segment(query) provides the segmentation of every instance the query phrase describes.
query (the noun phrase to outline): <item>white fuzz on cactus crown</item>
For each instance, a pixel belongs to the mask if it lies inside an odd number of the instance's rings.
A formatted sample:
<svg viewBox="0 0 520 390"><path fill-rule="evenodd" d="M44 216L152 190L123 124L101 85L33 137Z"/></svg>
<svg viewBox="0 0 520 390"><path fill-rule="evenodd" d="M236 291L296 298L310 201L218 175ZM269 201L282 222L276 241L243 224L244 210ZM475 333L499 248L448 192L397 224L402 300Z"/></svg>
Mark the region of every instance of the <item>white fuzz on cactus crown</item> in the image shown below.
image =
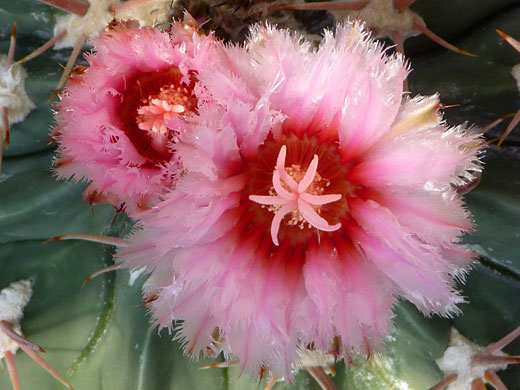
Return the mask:
<svg viewBox="0 0 520 390"><path fill-rule="evenodd" d="M0 106L8 108L8 118L10 124L17 123L23 121L32 109L36 107L34 103L29 98L25 90L25 81L27 77L27 73L21 64L15 64L6 69L7 57L6 55L0 55Z"/></svg>
<svg viewBox="0 0 520 390"><path fill-rule="evenodd" d="M31 282L27 280L21 280L12 283L7 287L0 291L0 321L5 321L10 323L16 333L21 334L20 323L23 316L23 310L30 300L32 293ZM10 338L1 332L0 333L0 359L3 358L6 352L15 353L19 346Z"/></svg>
<svg viewBox="0 0 520 390"><path fill-rule="evenodd" d="M170 0L154 0L147 3L114 13L110 8L113 2L112 0L91 0L89 9L84 16L78 16L74 14L61 15L56 18L56 24L54 30L55 35L64 30L67 30L67 35L54 46L54 49L59 50L63 48L70 48L74 47L79 38L84 35L88 38L93 39L97 37L99 32L103 30L114 17L118 20L137 20L141 26L158 26L167 25L171 16Z"/></svg>

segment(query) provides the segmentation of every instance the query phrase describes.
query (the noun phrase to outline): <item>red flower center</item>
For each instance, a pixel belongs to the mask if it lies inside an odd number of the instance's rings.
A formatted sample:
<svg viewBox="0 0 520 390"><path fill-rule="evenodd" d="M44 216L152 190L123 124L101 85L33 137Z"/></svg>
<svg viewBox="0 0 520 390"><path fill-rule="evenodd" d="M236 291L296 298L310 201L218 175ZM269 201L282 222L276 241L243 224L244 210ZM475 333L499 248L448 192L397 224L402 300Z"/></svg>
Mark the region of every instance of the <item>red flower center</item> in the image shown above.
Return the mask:
<svg viewBox="0 0 520 390"><path fill-rule="evenodd" d="M197 102L193 89L195 82L195 76L191 76L189 85L181 82L183 76L178 67L173 66L164 71L141 74L128 81L120 108L120 114L124 124L125 133L139 153L154 163L159 164L170 160L171 156L169 144L175 141L177 133L174 129L169 129L166 124L175 116L184 116L196 110Z"/></svg>
<svg viewBox="0 0 520 390"><path fill-rule="evenodd" d="M250 179L246 194L256 215L255 222L268 225L274 245L279 245L279 241L286 239L298 242L303 242L313 235L334 231L341 228L341 218L346 216L348 208L347 199L354 190L345 177L348 170L341 164L337 148L333 145L319 144L315 138L302 139L292 136L284 139L281 144L273 140L268 141L260 148L257 160L249 164Z"/></svg>

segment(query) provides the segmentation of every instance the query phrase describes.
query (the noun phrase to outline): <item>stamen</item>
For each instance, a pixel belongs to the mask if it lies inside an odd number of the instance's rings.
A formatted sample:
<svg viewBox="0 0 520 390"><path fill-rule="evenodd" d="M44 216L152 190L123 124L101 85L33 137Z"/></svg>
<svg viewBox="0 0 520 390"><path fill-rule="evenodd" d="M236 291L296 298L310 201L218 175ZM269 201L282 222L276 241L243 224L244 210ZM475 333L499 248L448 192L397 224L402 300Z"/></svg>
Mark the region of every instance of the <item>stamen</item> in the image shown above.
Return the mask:
<svg viewBox="0 0 520 390"><path fill-rule="evenodd" d="M271 235L273 243L277 246L279 245L278 236L280 225L286 215L291 212L296 211L297 215L292 217L299 221L299 215L308 223L312 226L320 230L330 232L340 229L341 223L331 225L316 212L316 207L326 204L336 202L342 198L342 194L336 194L316 195L316 192L321 193L324 189L315 187L319 183L320 177L317 173L319 159L317 155L314 156L299 184L289 175L285 167L285 161L287 152L285 144L280 149L272 179L273 187L277 196L250 195L249 199L254 202L262 205L273 206L270 211L275 212L271 225ZM299 166L293 165L292 170L293 174L300 174ZM293 226L300 223L292 221L288 224ZM309 194L309 190L314 191Z"/></svg>
<svg viewBox="0 0 520 390"><path fill-rule="evenodd" d="M154 150L163 155L169 154L169 143L175 140L176 132L167 128L166 123L176 116L182 116L187 115L193 110L194 102L194 98L192 95L192 90L183 84L176 86L175 84L172 84L161 87L159 93L149 96L141 101L141 105L138 107L136 121L138 128L146 133L150 138L151 145Z"/></svg>

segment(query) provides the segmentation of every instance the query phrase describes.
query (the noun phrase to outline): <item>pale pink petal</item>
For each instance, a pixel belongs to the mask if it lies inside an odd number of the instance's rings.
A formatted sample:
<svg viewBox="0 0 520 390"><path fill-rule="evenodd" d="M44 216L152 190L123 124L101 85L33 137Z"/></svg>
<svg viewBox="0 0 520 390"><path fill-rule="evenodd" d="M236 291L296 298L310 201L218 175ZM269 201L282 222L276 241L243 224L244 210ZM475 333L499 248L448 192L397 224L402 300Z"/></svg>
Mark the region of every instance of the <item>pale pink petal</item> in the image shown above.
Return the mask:
<svg viewBox="0 0 520 390"><path fill-rule="evenodd" d="M339 256L341 268L339 272L340 283L342 288L336 317L336 326L341 335L346 350L345 354L349 355L358 351L369 353L380 348L381 336L387 333L390 326L391 311L396 299L394 287L389 279L382 273L368 263L352 248L335 240Z"/></svg>
<svg viewBox="0 0 520 390"><path fill-rule="evenodd" d="M391 210L398 220L400 225L415 233L419 237L427 243L434 245L441 245L450 244L458 239L462 232L470 232L473 227L468 211L465 209L462 201L458 196L455 191L448 191L443 193L427 191L418 191L404 194L400 193L395 194L390 192L384 193L377 197L377 202L383 206Z"/></svg>
<svg viewBox="0 0 520 390"><path fill-rule="evenodd" d="M475 136L464 136L467 130L463 127L448 129L441 127L421 131L409 132L381 145L362 158L361 163L355 166L348 177L354 182L363 182L364 185L390 192L407 191L411 188L430 187L434 190L444 188L452 184L462 185L467 182L471 182L473 178L472 172L480 171L478 159L475 155L475 148L479 142Z"/></svg>
<svg viewBox="0 0 520 390"><path fill-rule="evenodd" d="M454 271L444 257L432 247L422 243L410 232L403 230L389 210L381 207L374 202L370 201L363 203L359 201L351 205L353 215L364 230L354 229L350 232L357 241L369 260L393 281L400 294L411 301L427 314L435 312L445 315L452 315L458 311L455 304L464 301L454 291L449 273Z"/></svg>

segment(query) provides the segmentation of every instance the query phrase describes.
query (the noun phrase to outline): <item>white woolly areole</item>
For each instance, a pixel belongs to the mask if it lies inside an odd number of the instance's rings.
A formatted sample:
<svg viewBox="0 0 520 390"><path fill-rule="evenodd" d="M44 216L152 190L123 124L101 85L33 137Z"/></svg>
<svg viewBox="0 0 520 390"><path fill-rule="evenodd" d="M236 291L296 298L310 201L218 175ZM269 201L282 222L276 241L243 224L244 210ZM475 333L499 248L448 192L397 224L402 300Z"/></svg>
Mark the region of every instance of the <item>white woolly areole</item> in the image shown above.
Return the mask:
<svg viewBox="0 0 520 390"><path fill-rule="evenodd" d="M34 103L29 98L25 90L25 81L27 77L27 73L21 64L14 64L6 70L7 56L0 54L0 107L7 107L9 123L11 124L20 122L26 118L30 111L36 107Z"/></svg>
<svg viewBox="0 0 520 390"><path fill-rule="evenodd" d="M506 368L508 364L499 364L473 365L471 363L472 358L477 354L481 353L485 348L473 343L460 334L455 328L451 328L451 332L449 345L444 354L437 362L438 366L447 376L454 373L458 375L457 380L448 385L447 390L466 390L471 388L471 383L477 378L482 378L486 370L491 369L498 371ZM501 356L507 356L504 353L498 352L494 355Z"/></svg>
<svg viewBox="0 0 520 390"><path fill-rule="evenodd" d="M27 280L21 280L12 283L7 287L0 291L0 321L5 321L11 323L15 332L21 335L20 321L23 316L23 311L30 299L32 294L31 282ZM0 359L3 358L6 352L15 353L19 346L1 331L0 332Z"/></svg>
<svg viewBox="0 0 520 390"><path fill-rule="evenodd" d="M328 375L331 373L331 369L335 364L335 360L333 355L319 350L315 350L303 349L298 351L299 360L296 365L297 369L305 368L318 367L322 367Z"/></svg>
<svg viewBox="0 0 520 390"><path fill-rule="evenodd" d="M517 83L517 86L520 93L520 64L518 64L514 66L511 71L512 75L515 79Z"/></svg>
<svg viewBox="0 0 520 390"><path fill-rule="evenodd" d="M90 6L87 12L84 16L80 16L73 14L62 15L57 17L54 32L55 36L64 29L68 30L66 36L54 45L54 49L70 48L74 47L78 39L81 35L85 35L90 39L96 38L101 30L103 30L114 17L114 13L109 9L113 4L113 0L90 0ZM115 16L117 20L137 20L141 26L159 26L169 23L171 12L171 0L156 0L118 12Z"/></svg>
<svg viewBox="0 0 520 390"><path fill-rule="evenodd" d="M335 15L337 20L342 20L348 17L353 18L357 18L365 22L369 28L373 30L375 38L386 37L392 38L394 33L397 32L405 39L412 36L420 35L420 32L413 27L413 22L424 23L423 19L417 14L408 8L400 12L395 9L392 0L368 0L368 4L361 10L357 11L352 10L346 11L330 11Z"/></svg>

